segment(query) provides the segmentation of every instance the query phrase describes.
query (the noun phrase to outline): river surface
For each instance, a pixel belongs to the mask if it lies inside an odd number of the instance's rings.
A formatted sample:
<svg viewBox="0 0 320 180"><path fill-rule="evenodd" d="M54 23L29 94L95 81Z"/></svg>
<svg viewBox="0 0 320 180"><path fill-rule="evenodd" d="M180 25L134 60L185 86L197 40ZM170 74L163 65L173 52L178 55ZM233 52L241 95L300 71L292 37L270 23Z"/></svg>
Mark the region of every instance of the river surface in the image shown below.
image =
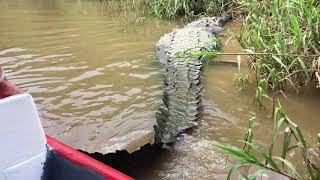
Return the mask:
<svg viewBox="0 0 320 180"><path fill-rule="evenodd" d="M132 152L144 144L153 141L153 125L155 121L154 115L161 101L162 85L161 68L154 58L154 43L164 34L177 25L171 23L146 20L141 24L142 11L131 11L127 4L108 1L102 3L98 1L54 0L29 0L25 1L13 0L4 1L0 0L0 62L10 79L17 85L27 92L32 94L37 104L46 133L76 148L91 152L109 153L117 150L126 149Z"/></svg>
<svg viewBox="0 0 320 180"><path fill-rule="evenodd" d="M0 0L0 63L11 80L25 91L32 94L37 104L46 133L76 148L91 152L109 153L119 149L135 150L144 144L153 140L153 131L152 127L155 122L155 113L161 104L163 82L162 67L154 58L154 46L161 36L182 24L142 18L143 12L130 9L123 1L40 0ZM204 86L203 99L203 116L199 126L190 133L182 135L172 150L159 156L144 172L137 175L137 179L225 179L228 168L227 157L214 147L214 143L239 144L238 140L243 139L249 117L257 116L254 134L256 143L263 146L269 143L273 124L270 118L271 110L267 108L260 110L254 105L254 88L240 91L235 88L233 78L238 69L234 63L217 63L209 62L203 69L202 82ZM287 94L287 100L282 99L283 105L290 118L301 127L306 138L313 142L315 135L320 129L320 114L319 107L320 93L313 87L298 95L291 93ZM232 38L222 51L229 52L237 52L242 49ZM215 61L236 61L236 56L216 57ZM239 22L227 24L228 31L235 32L239 27ZM229 36L226 30L221 41L225 44ZM243 57L242 71L247 72L247 66Z"/></svg>

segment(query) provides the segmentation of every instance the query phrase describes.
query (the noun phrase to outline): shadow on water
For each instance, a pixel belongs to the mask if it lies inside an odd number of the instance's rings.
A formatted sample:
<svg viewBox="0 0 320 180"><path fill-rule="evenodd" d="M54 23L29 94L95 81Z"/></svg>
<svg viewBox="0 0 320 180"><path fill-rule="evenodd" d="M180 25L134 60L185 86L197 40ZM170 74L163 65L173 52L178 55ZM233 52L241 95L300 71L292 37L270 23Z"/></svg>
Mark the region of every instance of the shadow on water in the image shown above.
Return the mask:
<svg viewBox="0 0 320 180"><path fill-rule="evenodd" d="M140 148L140 149L131 153L125 150L120 151L116 151L115 153L102 154L97 152L93 153L89 153L85 151L79 150L80 151L97 160L115 169L136 179L146 180L155 178L156 179L158 178L154 176L154 173L157 173L157 169L161 166L160 164L167 160L172 158L175 155L171 152L175 151L176 144L172 144L172 149L166 149L162 148L162 144L158 143L159 144L152 144L148 143ZM178 136L178 141L186 138L187 134L191 134L195 133L196 129L194 128L190 128L183 132ZM202 108L199 110L202 111Z"/></svg>
<svg viewBox="0 0 320 180"><path fill-rule="evenodd" d="M159 162L159 160L169 155L170 152L168 150L164 149L159 145L146 144L136 151L130 154L126 151L118 151L115 153L104 154L98 153L90 153L79 150L82 152L97 160L118 170L132 177L139 179L145 175L148 171L152 171Z"/></svg>

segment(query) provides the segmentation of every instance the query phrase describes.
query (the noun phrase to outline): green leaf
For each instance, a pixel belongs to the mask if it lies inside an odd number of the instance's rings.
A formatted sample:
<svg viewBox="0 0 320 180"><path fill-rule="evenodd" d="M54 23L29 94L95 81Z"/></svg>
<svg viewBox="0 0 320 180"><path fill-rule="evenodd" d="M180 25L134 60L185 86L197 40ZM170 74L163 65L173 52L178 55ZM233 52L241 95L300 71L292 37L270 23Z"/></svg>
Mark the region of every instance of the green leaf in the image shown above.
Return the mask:
<svg viewBox="0 0 320 180"><path fill-rule="evenodd" d="M262 150L256 145L252 143L244 142L246 141L240 141L249 145L255 150L263 157L264 157L268 164L270 164L272 169L277 170L275 171L280 171L280 170L277 164L273 161L272 157L270 157Z"/></svg>
<svg viewBox="0 0 320 180"><path fill-rule="evenodd" d="M292 81L290 78L284 78L284 81L285 79L288 83L289 81L289 83L294 89L298 94L299 91L296 86Z"/></svg>
<svg viewBox="0 0 320 180"><path fill-rule="evenodd" d="M282 124L285 120L285 118L280 118L278 121L274 122L274 127L272 135L272 141L271 145L269 149L269 157L272 157L273 152L273 148L275 144L276 139L279 133L279 130Z"/></svg>
<svg viewBox="0 0 320 180"><path fill-rule="evenodd" d="M292 16L293 27L293 31L296 39L299 44L300 42L302 37L301 34L299 22L297 17L296 16Z"/></svg>
<svg viewBox="0 0 320 180"><path fill-rule="evenodd" d="M252 130L254 119L255 121L256 117L252 117L248 119L248 127L245 139L246 142L252 143L253 141L253 128ZM250 153L251 147L250 145L247 149L248 153L249 151ZM243 149L245 149L247 144L245 142Z"/></svg>
<svg viewBox="0 0 320 180"><path fill-rule="evenodd" d="M291 135L292 135L291 131L289 127L287 127L284 132L282 147L281 158L286 159L287 152L289 151L289 147L291 139Z"/></svg>
<svg viewBox="0 0 320 180"><path fill-rule="evenodd" d="M262 164L258 159L246 151L237 147L233 146L227 146L219 144L218 145L214 145L217 147L221 149L222 149L227 152L233 156L237 157L247 162L254 163L260 165Z"/></svg>
<svg viewBox="0 0 320 180"><path fill-rule="evenodd" d="M307 143L303 136L301 131L299 127L292 121L288 119L287 118L288 123L291 127L291 129L295 135L298 139L298 140L302 145L302 146L305 150L307 147Z"/></svg>
<svg viewBox="0 0 320 180"><path fill-rule="evenodd" d="M248 176L248 180L256 180L256 178L262 176L265 171L266 173L266 169L261 169L253 173Z"/></svg>
<svg viewBox="0 0 320 180"><path fill-rule="evenodd" d="M308 72L308 70L305 64L302 59L298 57L298 59L297 57L299 64L300 62L300 65L303 70L305 74L308 79L310 78Z"/></svg>
<svg viewBox="0 0 320 180"><path fill-rule="evenodd" d="M275 157L275 159L277 159L284 163L290 170L293 174L294 175L299 179L305 179L301 174L292 163L287 160L280 157Z"/></svg>
<svg viewBox="0 0 320 180"><path fill-rule="evenodd" d="M238 163L232 166L232 167L229 171L227 178L227 180L231 180L231 179L234 175L238 169L244 166L251 166L251 164L250 163L246 163L240 162L242 163Z"/></svg>
<svg viewBox="0 0 320 180"><path fill-rule="evenodd" d="M288 68L281 60L280 58L274 55L272 55L273 59L275 59L287 72L288 73L289 73Z"/></svg>

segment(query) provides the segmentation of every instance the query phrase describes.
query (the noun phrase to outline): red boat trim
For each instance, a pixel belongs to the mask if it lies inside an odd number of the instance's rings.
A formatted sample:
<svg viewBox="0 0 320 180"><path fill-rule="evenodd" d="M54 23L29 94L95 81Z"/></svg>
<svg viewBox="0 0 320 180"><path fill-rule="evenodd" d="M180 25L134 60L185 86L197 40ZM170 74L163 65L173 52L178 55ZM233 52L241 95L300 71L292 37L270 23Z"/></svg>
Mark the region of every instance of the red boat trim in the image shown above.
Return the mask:
<svg viewBox="0 0 320 180"><path fill-rule="evenodd" d="M76 150L69 146L62 143L51 137L47 135L46 136L48 145L53 149L53 151L60 153L62 156L71 161L77 164L88 168L95 171L101 175L102 176L109 180L132 180L134 179L130 177L106 165L82 153Z"/></svg>

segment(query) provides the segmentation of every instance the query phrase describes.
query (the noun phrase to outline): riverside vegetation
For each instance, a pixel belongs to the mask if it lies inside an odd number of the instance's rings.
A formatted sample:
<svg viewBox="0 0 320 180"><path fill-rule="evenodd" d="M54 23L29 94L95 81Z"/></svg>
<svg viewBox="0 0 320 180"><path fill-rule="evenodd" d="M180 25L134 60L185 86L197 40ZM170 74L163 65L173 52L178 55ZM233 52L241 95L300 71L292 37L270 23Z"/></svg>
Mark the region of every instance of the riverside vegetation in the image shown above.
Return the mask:
<svg viewBox="0 0 320 180"><path fill-rule="evenodd" d="M150 3L150 13L159 19L164 18L169 18L183 17L190 20L196 17L203 16L211 15L216 14L214 15L221 14L227 12L239 12L238 8L240 7L238 2L234 0L215 0L217 1L211 0L152 0Z"/></svg>
<svg viewBox="0 0 320 180"><path fill-rule="evenodd" d="M230 177L234 170L242 166L251 165L277 172L292 179L320 179L320 168L313 162L309 158L310 154L308 144L297 125L286 116L283 109L280 104L275 108L277 94L284 95L284 91L289 86L298 91L300 87L304 86L313 85L313 81L316 80L315 73L319 71L320 59L319 53L320 47L319 35L320 9L319 2L310 0L305 1L299 0L289 0L285 1L276 0L268 2L243 3L245 10L248 14L242 26L238 39L242 46L251 58L250 65L256 77L256 101L258 106L262 106L265 98L271 99L273 106L274 129L272 136L272 141L269 147L269 153L264 153L258 146L253 143L252 126L249 125L247 135L251 135L243 142L251 148L235 149L231 146L218 146L243 160L230 170ZM281 146L282 147L281 156L278 157L272 154L275 143L276 137L280 135L280 127L284 122L287 126L282 134L283 138ZM300 158L304 163L305 169L302 171L295 166L287 157L288 151L293 151L300 152ZM249 160L240 154L252 155L250 151L252 149L256 150L264 159L265 163ZM235 78L238 84L245 86L246 83L239 83L246 80L248 76L240 74ZM248 179L255 178L264 171L259 170L247 177ZM316 139L318 140L318 152L320 149L320 134L318 134ZM271 92L271 98L266 94L269 89ZM274 160L277 160L281 165L280 167ZM293 143L291 139L295 139Z"/></svg>
<svg viewBox="0 0 320 180"><path fill-rule="evenodd" d="M236 37L244 49L244 53L238 53L238 61L240 65L241 54L250 56L249 65L254 75L256 83L256 90L255 101L258 107L263 107L266 100L271 100L272 103L274 127L272 135L272 140L266 152L253 142L253 125L255 117L249 118L247 132L243 149L235 146L217 145L217 146L233 156L239 158L240 162L234 165L229 172L228 179L230 179L236 171L240 169L240 178L245 179L255 179L260 176L266 171L273 171L291 179L307 179L320 180L320 169L314 159L310 159L310 152L320 151L320 133L316 135L317 145L312 148L303 135L300 129L286 114L278 99L279 94L285 96L286 90L293 89L297 92L304 86L315 86L316 78L316 74L320 68L320 3L315 0L277 0L255 1L216 1L202 0L198 1L188 0L152 0L149 5L151 14L158 18L171 18L182 17L189 19L196 17L228 12L243 15L243 23L240 32ZM198 56L210 58L220 55L228 54L230 53L220 53L216 51L207 51L194 53L182 52L175 55L179 57L186 57L187 60L193 57ZM245 89L249 81L249 75L242 73L239 65L239 72L235 74L235 84L241 89ZM299 169L288 155L288 153L294 151L296 156L303 162L305 169ZM254 167L256 171L252 173L242 173L241 168L246 166ZM279 146L281 150L280 156L273 152L275 146ZM282 140L280 144L275 141L281 136Z"/></svg>

